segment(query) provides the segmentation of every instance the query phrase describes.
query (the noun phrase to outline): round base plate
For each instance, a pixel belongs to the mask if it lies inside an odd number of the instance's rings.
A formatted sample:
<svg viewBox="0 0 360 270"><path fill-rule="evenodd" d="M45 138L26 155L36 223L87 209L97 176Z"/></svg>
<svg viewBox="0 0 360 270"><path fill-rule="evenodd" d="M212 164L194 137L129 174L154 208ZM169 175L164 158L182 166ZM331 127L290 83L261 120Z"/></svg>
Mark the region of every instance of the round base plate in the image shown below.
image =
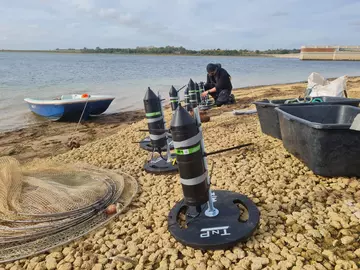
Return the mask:
<svg viewBox="0 0 360 270"><path fill-rule="evenodd" d="M210 109L215 106L212 105L200 105L198 106L201 111L209 110Z"/></svg>
<svg viewBox="0 0 360 270"><path fill-rule="evenodd" d="M239 242L243 242L253 235L259 224L260 220L260 212L254 203L244 195L230 191L220 190L216 190L211 192L214 200L214 207L219 210L219 214L214 217L206 217L205 212L208 208L208 204L204 204L201 208L201 212L198 216L195 207L185 205L183 200L177 203L170 212L168 218L168 230L176 240L184 245L203 250L214 250L231 248Z"/></svg>
<svg viewBox="0 0 360 270"><path fill-rule="evenodd" d="M150 152L154 151L153 150L153 147L149 136L147 137L146 137L139 143L141 148ZM172 139L171 134L168 134L168 135L170 139L169 147L170 145L170 150L173 150L174 148ZM164 152L168 151L166 146L161 149Z"/></svg>
<svg viewBox="0 0 360 270"><path fill-rule="evenodd" d="M178 167L177 164L174 164L173 166L172 162L168 162L160 157L152 159L149 163L148 161L144 166L144 170L149 173L159 174L166 173L176 172L178 171ZM167 159L167 157L165 154L164 158Z"/></svg>

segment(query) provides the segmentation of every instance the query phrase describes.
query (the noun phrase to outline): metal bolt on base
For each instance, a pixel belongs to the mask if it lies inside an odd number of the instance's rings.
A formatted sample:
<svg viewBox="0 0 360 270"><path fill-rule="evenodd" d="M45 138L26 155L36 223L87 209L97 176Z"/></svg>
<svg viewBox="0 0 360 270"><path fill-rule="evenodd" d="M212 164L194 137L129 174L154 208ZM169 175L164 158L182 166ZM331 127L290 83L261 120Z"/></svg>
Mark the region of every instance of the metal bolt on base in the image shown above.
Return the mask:
<svg viewBox="0 0 360 270"><path fill-rule="evenodd" d="M219 210L213 207L213 209L210 208L210 205L209 208L205 211L205 215L208 217L215 217L219 214Z"/></svg>
<svg viewBox="0 0 360 270"><path fill-rule="evenodd" d="M205 215L208 217L215 217L219 214L219 210L215 208L213 202L213 198L212 196L213 194L209 188L209 195L208 208L205 212Z"/></svg>

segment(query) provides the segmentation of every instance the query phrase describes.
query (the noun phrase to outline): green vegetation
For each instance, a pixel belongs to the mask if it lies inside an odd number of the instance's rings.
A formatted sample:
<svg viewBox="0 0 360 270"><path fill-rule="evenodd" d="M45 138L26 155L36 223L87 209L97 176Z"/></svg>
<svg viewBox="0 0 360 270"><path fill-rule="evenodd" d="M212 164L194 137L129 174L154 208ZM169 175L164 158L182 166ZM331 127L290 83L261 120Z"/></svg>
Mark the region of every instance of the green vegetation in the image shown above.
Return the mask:
<svg viewBox="0 0 360 270"><path fill-rule="evenodd" d="M31 52L48 53L82 53L81 50L77 49L65 49L47 50L16 50L0 49L0 52Z"/></svg>
<svg viewBox="0 0 360 270"><path fill-rule="evenodd" d="M257 50L253 51L253 50L242 49L238 50L224 50L220 49L202 50L198 51L185 49L184 47L179 47L168 46L164 47L147 47L125 48L103 48L97 47L94 49L84 47L83 49L75 49L75 48L48 50L1 50L7 52L42 52L65 53L99 53L122 54L141 54L164 55L185 55L208 56L263 56L275 54L281 54L300 53L300 49L283 49L267 50L263 51Z"/></svg>
<svg viewBox="0 0 360 270"><path fill-rule="evenodd" d="M97 47L94 49L85 48L81 49L81 53L105 53L128 54L143 54L176 55L203 55L226 56L254 56L268 54L279 54L300 53L300 49L281 49L261 51L257 50L254 51L245 49L237 50L221 50L223 49L202 50L198 51L185 49L184 47L179 47L167 46L165 47L148 47L126 48L103 48Z"/></svg>

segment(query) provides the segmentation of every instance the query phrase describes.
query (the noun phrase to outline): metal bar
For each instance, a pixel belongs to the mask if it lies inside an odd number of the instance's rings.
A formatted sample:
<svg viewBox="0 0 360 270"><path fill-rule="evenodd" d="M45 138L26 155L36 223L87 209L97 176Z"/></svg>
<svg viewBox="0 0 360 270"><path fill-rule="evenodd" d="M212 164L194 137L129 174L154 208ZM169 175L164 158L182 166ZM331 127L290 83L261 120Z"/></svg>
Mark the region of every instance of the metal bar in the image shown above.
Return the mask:
<svg viewBox="0 0 360 270"><path fill-rule="evenodd" d="M253 143L249 143L247 144L239 145L237 146L225 149L223 149L215 151L209 153L205 153L204 156L208 156L221 153L229 151L238 149L248 146L253 145Z"/></svg>
<svg viewBox="0 0 360 270"><path fill-rule="evenodd" d="M171 162L171 158L170 145L169 147L170 142L169 135L168 137L167 131L163 131L165 132L166 140L167 144L166 142L167 150L167 162L169 163ZM166 127L166 121L165 119L163 107L161 102L160 100L161 113L163 117L164 127ZM161 97L159 92L158 91L158 96L161 101Z"/></svg>
<svg viewBox="0 0 360 270"><path fill-rule="evenodd" d="M178 92L187 86L187 84L183 86L176 91Z"/></svg>
<svg viewBox="0 0 360 270"><path fill-rule="evenodd" d="M153 129L151 131L167 132L171 131L169 130L171 129ZM150 130L148 129L140 129L139 132L150 132Z"/></svg>
<svg viewBox="0 0 360 270"><path fill-rule="evenodd" d="M219 214L219 210L215 208L213 203L212 194L210 186L210 177L208 173L207 175L207 180L209 187L209 192L208 209L206 210L205 215L209 217L214 217L218 215ZM198 106L193 109L194 111L194 115L196 120L199 127L199 132L203 133L202 132L202 129L200 115ZM205 154L205 149L204 140L202 136L200 143L201 142L202 149L204 162L205 170L208 171L208 167L207 160Z"/></svg>

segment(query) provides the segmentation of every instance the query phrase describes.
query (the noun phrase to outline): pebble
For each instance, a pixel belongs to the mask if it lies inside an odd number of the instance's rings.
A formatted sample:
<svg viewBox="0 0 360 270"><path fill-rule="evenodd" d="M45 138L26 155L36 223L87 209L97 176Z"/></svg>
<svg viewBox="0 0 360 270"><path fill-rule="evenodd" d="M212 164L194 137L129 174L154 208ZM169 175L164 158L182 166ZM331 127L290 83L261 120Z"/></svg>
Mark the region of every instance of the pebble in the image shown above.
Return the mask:
<svg viewBox="0 0 360 270"><path fill-rule="evenodd" d="M269 259L275 261L281 261L285 259L280 255L275 253L274 253L270 253L268 256Z"/></svg>
<svg viewBox="0 0 360 270"><path fill-rule="evenodd" d="M230 267L231 263L231 262L228 258L224 257L223 256L220 260L220 261L225 267L227 269Z"/></svg>
<svg viewBox="0 0 360 270"><path fill-rule="evenodd" d="M83 261L81 257L76 257L74 262L73 263L74 266L77 267L81 267Z"/></svg>
<svg viewBox="0 0 360 270"><path fill-rule="evenodd" d="M335 262L336 260L336 258L333 252L329 250L324 250L322 253L324 256L328 258L330 262Z"/></svg>
<svg viewBox="0 0 360 270"><path fill-rule="evenodd" d="M15 265L11 267L10 270L22 270L23 268L22 267L18 265Z"/></svg>
<svg viewBox="0 0 360 270"><path fill-rule="evenodd" d="M59 266L58 267L59 270L71 270L72 268L72 264L70 263L65 263Z"/></svg>
<svg viewBox="0 0 360 270"><path fill-rule="evenodd" d="M82 269L92 269L92 268L94 264L89 261L84 261L81 266Z"/></svg>
<svg viewBox="0 0 360 270"><path fill-rule="evenodd" d="M351 236L345 236L341 238L341 240L342 244L347 245L353 243L355 240L355 238Z"/></svg>
<svg viewBox="0 0 360 270"><path fill-rule="evenodd" d="M103 269L103 265L101 264L95 264L92 268L92 270L102 270Z"/></svg>
<svg viewBox="0 0 360 270"><path fill-rule="evenodd" d="M65 247L62 252L64 256L67 256L71 251L72 253L73 249L69 247Z"/></svg>
<svg viewBox="0 0 360 270"><path fill-rule="evenodd" d="M237 248L236 247L233 251L234 254L236 254L237 258L241 260L241 259L245 258L246 255L244 250Z"/></svg>
<svg viewBox="0 0 360 270"><path fill-rule="evenodd" d="M358 249L353 253L359 258L360 258L360 248Z"/></svg>
<svg viewBox="0 0 360 270"><path fill-rule="evenodd" d="M56 269L57 265L57 262L55 258L53 257L49 257L47 258L46 259L46 268L49 270Z"/></svg>
<svg viewBox="0 0 360 270"><path fill-rule="evenodd" d="M56 259L56 261L59 261L64 258L63 254L64 253L60 252L56 251L58 252L53 252L49 254L46 258L51 257Z"/></svg>
<svg viewBox="0 0 360 270"><path fill-rule="evenodd" d="M259 270L263 269L262 264L259 262L253 262L251 265L251 270Z"/></svg>
<svg viewBox="0 0 360 270"><path fill-rule="evenodd" d="M46 264L44 261L42 262L37 263L34 269L35 270L46 270L47 268L46 269ZM60 267L59 269L61 270Z"/></svg>
<svg viewBox="0 0 360 270"><path fill-rule="evenodd" d="M237 260L238 256L233 253L228 253L226 254L226 258L227 258L231 261L233 262Z"/></svg>
<svg viewBox="0 0 360 270"><path fill-rule="evenodd" d="M236 265L239 267L244 269L248 269L250 267L251 263L251 259L248 257L245 258L239 261L240 262Z"/></svg>
<svg viewBox="0 0 360 270"><path fill-rule="evenodd" d="M270 243L269 247L270 251L271 252L277 254L279 254L281 250L280 249L280 248L273 243Z"/></svg>

